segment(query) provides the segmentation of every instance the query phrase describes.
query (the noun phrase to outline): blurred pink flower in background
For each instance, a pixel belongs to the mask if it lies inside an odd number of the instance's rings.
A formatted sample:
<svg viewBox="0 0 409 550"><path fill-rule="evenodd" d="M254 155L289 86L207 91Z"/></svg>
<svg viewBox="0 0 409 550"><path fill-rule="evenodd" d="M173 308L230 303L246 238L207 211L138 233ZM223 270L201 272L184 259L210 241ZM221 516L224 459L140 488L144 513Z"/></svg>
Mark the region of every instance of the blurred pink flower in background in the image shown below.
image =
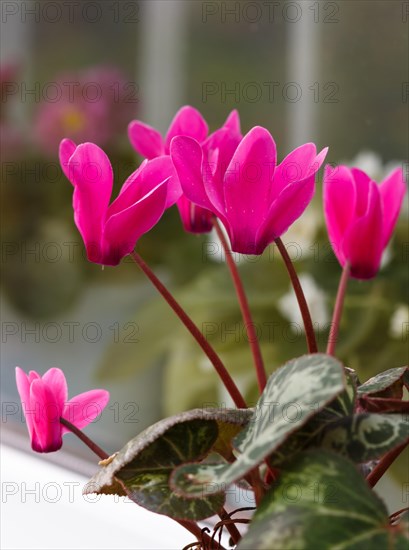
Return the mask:
<svg viewBox="0 0 409 550"><path fill-rule="evenodd" d="M123 73L118 68L107 66L98 66L75 73L66 73L57 75L52 85L53 98L43 99L38 106L34 119L34 135L37 143L45 155L56 156L59 144L63 138L68 138L78 142L90 141L100 146L112 146L126 131L127 123L135 114L137 102L137 98L134 84L128 81Z"/></svg>
<svg viewBox="0 0 409 550"><path fill-rule="evenodd" d="M19 157L23 150L25 143L22 132L10 122L0 120L0 162L6 162L11 161Z"/></svg>
<svg viewBox="0 0 409 550"><path fill-rule="evenodd" d="M12 97L13 93L12 92L18 76L19 71L19 67L14 63L4 63L0 65L0 100L3 105L8 99L8 96ZM4 115L4 111L2 108L0 115L2 118Z"/></svg>
<svg viewBox="0 0 409 550"><path fill-rule="evenodd" d="M15 101L18 97L16 94L17 85L16 81L20 70L19 66L13 63L5 63L0 66L0 100L2 107L0 113L0 161L4 162L12 160L18 157L24 147L25 141L22 130L14 122L10 108L11 103Z"/></svg>

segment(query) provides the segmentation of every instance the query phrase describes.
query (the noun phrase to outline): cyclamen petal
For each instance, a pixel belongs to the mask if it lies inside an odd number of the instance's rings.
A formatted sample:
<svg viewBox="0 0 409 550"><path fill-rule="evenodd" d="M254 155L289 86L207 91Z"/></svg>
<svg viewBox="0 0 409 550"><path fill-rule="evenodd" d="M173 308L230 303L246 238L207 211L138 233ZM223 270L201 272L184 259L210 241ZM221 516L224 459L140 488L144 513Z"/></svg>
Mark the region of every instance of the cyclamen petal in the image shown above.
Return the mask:
<svg viewBox="0 0 409 550"><path fill-rule="evenodd" d="M277 198L283 189L295 182L303 180L307 177L309 170L314 167L314 162L317 156L316 148L313 143L308 143L297 148L286 156L283 161L279 164L274 172L273 183L271 190L273 195L271 199Z"/></svg>
<svg viewBox="0 0 409 550"><path fill-rule="evenodd" d="M342 267L349 263L351 277L358 279L369 279L374 277L380 268L382 253L390 238L396 223L406 190L401 169L397 169L379 186L374 182L361 170L340 166L335 169L326 167L324 175L324 211L330 240L335 253Z"/></svg>
<svg viewBox="0 0 409 550"><path fill-rule="evenodd" d="M183 225L185 230L192 233L202 233L205 231L211 231L213 227L212 216L212 212L195 204L187 199L183 194L178 201L177 205Z"/></svg>
<svg viewBox="0 0 409 550"><path fill-rule="evenodd" d="M166 208L177 201L182 191L172 163L169 157L161 157L150 161L146 161L125 182L117 199L109 206L113 180L112 167L106 154L96 145L89 143L77 146L67 162L68 167L66 171L74 188L73 205L75 222L83 238L87 250L88 260L105 265L117 265L123 257L133 249L137 240L156 224ZM64 140L60 147L60 157L64 163L71 149L71 144Z"/></svg>
<svg viewBox="0 0 409 550"><path fill-rule="evenodd" d="M20 368L16 366L16 382L17 388L20 398L22 405L23 412L26 414L26 410L29 410L30 404L30 382L29 378L24 371ZM25 416L26 418L27 428L31 439L33 440L34 430L34 422L32 413Z"/></svg>
<svg viewBox="0 0 409 550"><path fill-rule="evenodd" d="M65 377L62 371L56 368L49 369L42 377L33 370L27 376L21 368L16 367L16 382L27 424L33 450L37 452L53 452L59 450L62 445L62 436L67 430L60 422L61 417L65 418L81 429L96 418L107 404L109 399L109 393L105 390L92 390L76 396L67 403L67 386ZM72 418L68 418L68 412L76 410L71 412Z"/></svg>
<svg viewBox="0 0 409 550"><path fill-rule="evenodd" d="M240 121L239 114L237 110L233 110L228 116L224 124L223 123L223 128L226 128L231 131L235 134L237 135L241 135Z"/></svg>
<svg viewBox="0 0 409 550"><path fill-rule="evenodd" d="M99 417L109 401L109 393L105 390L91 390L77 395L66 403L63 413L63 417L80 429L81 429ZM69 431L67 428L63 427L63 433Z"/></svg>
<svg viewBox="0 0 409 550"><path fill-rule="evenodd" d="M118 196L108 208L107 219L120 212L144 198L163 181L168 180L166 200L166 209L175 204L182 194L182 190L175 170L172 162L169 156L162 156L149 161L145 161L136 171L131 174L123 185L121 190Z"/></svg>
<svg viewBox="0 0 409 550"><path fill-rule="evenodd" d="M315 190L315 173L321 166L327 153L327 148L323 149L317 156L315 144L307 144L298 148L287 156L274 173L272 192L269 199L272 204L264 222L257 233L257 241L261 250L274 240L286 232L291 225L301 216L312 200Z"/></svg>
<svg viewBox="0 0 409 550"><path fill-rule="evenodd" d="M165 154L169 154L171 141L175 136L182 135L188 136L193 138L200 143L205 139L208 133L208 125L200 113L194 108L190 106L183 106L176 114L172 122L171 123L165 139Z"/></svg>
<svg viewBox="0 0 409 550"><path fill-rule="evenodd" d="M273 203L264 222L257 233L256 240L261 251L270 243L281 235L285 233L288 229L303 213L313 198L315 187L315 174L300 181L296 181L284 188L278 197Z"/></svg>
<svg viewBox="0 0 409 550"><path fill-rule="evenodd" d="M202 148L198 142L192 138L185 136L179 136L172 139L171 150L171 158L176 169L183 192L186 198L201 207L215 210L207 195L207 191L205 187L204 175L202 171L203 159L203 152Z"/></svg>
<svg viewBox="0 0 409 550"><path fill-rule="evenodd" d="M65 403L68 398L68 390L67 383L65 377L63 373L60 369L56 368L51 368L42 377L45 384L53 388L53 392L55 396L56 401L60 403Z"/></svg>
<svg viewBox="0 0 409 550"><path fill-rule="evenodd" d="M76 144L72 140L68 139L63 139L60 145L59 152L59 159L61 167L66 177L70 180L68 164L69 160L73 154L76 148Z"/></svg>
<svg viewBox="0 0 409 550"><path fill-rule="evenodd" d="M235 153L242 139L241 134L232 133L228 128L223 127L214 132L202 145L203 157L202 172L207 195L213 204L221 214L225 211L225 192L223 180Z"/></svg>
<svg viewBox="0 0 409 550"><path fill-rule="evenodd" d="M380 185L380 191L383 207L383 217L384 221L383 228L383 247L386 247L390 239L398 218L400 210L406 191L406 186L404 180L402 168L396 168Z"/></svg>
<svg viewBox="0 0 409 550"><path fill-rule="evenodd" d="M16 367L16 383L17 389L19 393L20 398L23 403L28 403L29 399L30 391L30 384L29 379L27 375L20 367Z"/></svg>
<svg viewBox="0 0 409 550"><path fill-rule="evenodd" d="M344 256L351 265L351 277L362 279L368 279L375 276L380 265L383 248L382 243L382 213L381 200L379 190L374 182L369 182L367 205L366 212L361 216L356 218L348 228L344 236L342 247Z"/></svg>
<svg viewBox="0 0 409 550"><path fill-rule="evenodd" d="M354 212L354 216L356 220L367 213L369 196L371 188L371 180L368 175L359 169L353 168L351 170L352 177L355 183L356 197L355 207Z"/></svg>
<svg viewBox="0 0 409 550"><path fill-rule="evenodd" d="M142 235L150 230L160 219L165 209L167 194L167 179L152 190L136 203L116 214L109 217L104 228L103 239L104 245L103 254L106 265L117 265L123 257L129 254L133 249L137 241ZM136 225L135 220L140 220Z"/></svg>
<svg viewBox="0 0 409 550"><path fill-rule="evenodd" d="M200 207L209 209L221 220L229 236L233 251L245 254L261 254L272 241L281 236L296 219L301 215L312 199L315 186L315 175L324 160L327 150L326 148L317 155L314 144L307 144L290 153L279 167L276 167L276 145L271 135L265 128L255 127L243 138L232 135L225 126L200 144L186 137L177 137L172 140L171 155L185 196ZM297 173L288 178L288 168L295 163L297 164ZM233 114L228 118L227 124L237 128Z"/></svg>
<svg viewBox="0 0 409 550"><path fill-rule="evenodd" d="M182 191L178 177L170 156L162 156L152 160L141 173L140 185L145 185L146 191L146 195L152 188L152 182L156 183L164 180L164 176L166 176L167 183L166 208L173 206L179 199L182 195Z"/></svg>
<svg viewBox="0 0 409 550"><path fill-rule="evenodd" d="M344 166L339 166L334 168L327 164L324 171L324 211L327 223L327 227L330 240L333 250L342 266L345 264L345 257L341 245L343 237L354 216L356 200L356 190L353 178L349 169Z"/></svg>
<svg viewBox="0 0 409 550"><path fill-rule="evenodd" d="M161 155L165 154L164 140L158 131L152 127L139 121L132 121L128 127L128 135L130 142L135 150L141 155L149 160Z"/></svg>
<svg viewBox="0 0 409 550"><path fill-rule="evenodd" d="M213 214L223 217L222 212L213 206L207 194L211 192L213 177L209 166L204 164L202 148L198 142L192 138L181 136L173 138L171 145L171 156L180 182L183 189L183 194L177 203L183 226L185 230L194 233L211 232L213 225L212 218Z"/></svg>
<svg viewBox="0 0 409 550"><path fill-rule="evenodd" d="M31 414L35 410L35 421L33 427L36 437L33 449L38 452L45 452L56 451L60 449L62 445L62 433L60 421L64 403L60 401L54 390L55 388L42 378L33 381L30 387L30 412L25 413Z"/></svg>
<svg viewBox="0 0 409 550"><path fill-rule="evenodd" d="M88 257L90 261L101 263L102 257L102 250L101 235L112 191L113 181L113 173L111 164L106 154L97 145L86 143L78 146L68 162L69 175L74 186L73 205L75 222L80 232L87 250Z"/></svg>
<svg viewBox="0 0 409 550"><path fill-rule="evenodd" d="M230 237L233 250L239 252L250 254L258 253L256 238L257 233L267 214L266 208L271 190L271 184L276 162L276 148L273 138L266 129L259 127L255 127L245 136L238 146L225 173L224 180L224 189L226 216L229 220L232 229Z"/></svg>
<svg viewBox="0 0 409 550"><path fill-rule="evenodd" d="M190 180L192 176L197 180L202 180L202 175L206 182L206 191L201 191L201 203L208 203L206 193L209 193L210 201L218 199L218 216L224 216L221 212L224 208L224 199L221 193L222 189L222 176L242 136L240 130L240 119L237 111L232 111L227 118L223 126L207 138L208 126L201 114L191 106L184 106L176 114L164 139L160 135L157 131L138 121L132 122L129 128L130 142L140 154L144 149L146 158L151 158L155 155L168 155L172 149L175 156L172 160L177 163L185 179ZM189 199L187 194L183 197L179 195L177 199L177 204L183 225L185 230L194 233L202 233L209 232L212 227L212 212L201 204L188 204ZM204 148L193 160L187 156L182 155L182 142L173 147L173 141L186 138L191 139ZM161 139L162 149L152 147L152 132L155 132L155 139L158 144ZM171 189L177 188L172 178L169 184ZM195 148L185 142L185 150ZM200 164L196 163L200 156Z"/></svg>

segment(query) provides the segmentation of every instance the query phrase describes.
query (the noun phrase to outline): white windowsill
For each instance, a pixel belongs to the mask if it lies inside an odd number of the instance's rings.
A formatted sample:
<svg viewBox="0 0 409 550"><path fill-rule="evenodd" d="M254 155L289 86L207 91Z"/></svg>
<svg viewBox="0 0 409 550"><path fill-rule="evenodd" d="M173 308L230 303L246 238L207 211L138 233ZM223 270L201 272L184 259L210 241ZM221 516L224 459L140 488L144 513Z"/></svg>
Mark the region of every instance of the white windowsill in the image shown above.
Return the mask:
<svg viewBox="0 0 409 550"><path fill-rule="evenodd" d="M151 513L131 502L109 496L82 497L82 487L89 480L84 477L48 462L46 457L42 458L1 445L1 517L2 523L0 547L5 550L52 550L94 550L125 549L150 550L167 550L180 549L189 543L194 542L194 537L174 522L163 516Z"/></svg>

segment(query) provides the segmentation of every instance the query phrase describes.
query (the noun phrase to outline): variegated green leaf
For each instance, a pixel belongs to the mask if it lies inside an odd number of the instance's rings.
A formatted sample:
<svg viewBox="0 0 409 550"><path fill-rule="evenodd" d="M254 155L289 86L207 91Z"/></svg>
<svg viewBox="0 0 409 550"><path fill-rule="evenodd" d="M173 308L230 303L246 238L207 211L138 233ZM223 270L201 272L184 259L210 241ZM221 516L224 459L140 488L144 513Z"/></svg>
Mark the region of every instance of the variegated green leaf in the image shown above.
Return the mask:
<svg viewBox="0 0 409 550"><path fill-rule="evenodd" d="M363 463L380 457L390 450L402 443L409 437L409 427L408 420L403 415L391 414L372 414L364 413L340 420L334 427L330 427L323 437L320 446L348 457L355 462Z"/></svg>
<svg viewBox="0 0 409 550"><path fill-rule="evenodd" d="M302 427L287 438L283 443L268 459L270 464L274 467L279 467L281 463L292 458L298 453L312 446L315 447L325 429L344 418L353 414L356 392L356 374L350 369L346 369L346 389L337 397L323 409L315 415Z"/></svg>
<svg viewBox="0 0 409 550"><path fill-rule="evenodd" d="M325 408L324 411L329 411L332 416L342 417L352 415L355 407L355 402L357 394L358 378L355 372L351 369L345 367L346 383L346 388L336 399Z"/></svg>
<svg viewBox="0 0 409 550"><path fill-rule="evenodd" d="M374 376L358 387L358 398L368 394L375 395L382 397L396 397L400 398L402 394L403 378L405 374L409 370L408 367L402 367L400 368L396 368L390 369Z"/></svg>
<svg viewBox="0 0 409 550"><path fill-rule="evenodd" d="M240 479L270 455L292 434L304 426L309 419L320 411L345 389L344 369L340 362L334 358L324 354L313 354L294 359L279 369L271 376L248 425L234 440L234 445L239 453L236 461L228 465L185 465L175 470L171 480L172 486L189 496L196 496L224 491L226 486Z"/></svg>
<svg viewBox="0 0 409 550"><path fill-rule="evenodd" d="M179 519L199 520L211 516L221 508L224 502L224 495L198 495L198 498L188 500L169 488L169 477L175 467L186 462L203 460L212 450L222 453L227 449L229 440L246 424L252 414L252 410L206 409L196 409L158 422L127 443L125 447L111 458L101 463L102 468L86 486L84 493L128 495L132 500L151 511Z"/></svg>
<svg viewBox="0 0 409 550"><path fill-rule="evenodd" d="M389 525L388 513L384 504L370 489L365 480L349 460L327 451L317 450L304 452L285 468L276 486L267 493L253 519L248 531L239 544L236 550L367 550L372 549L407 550L408 540L403 527Z"/></svg>

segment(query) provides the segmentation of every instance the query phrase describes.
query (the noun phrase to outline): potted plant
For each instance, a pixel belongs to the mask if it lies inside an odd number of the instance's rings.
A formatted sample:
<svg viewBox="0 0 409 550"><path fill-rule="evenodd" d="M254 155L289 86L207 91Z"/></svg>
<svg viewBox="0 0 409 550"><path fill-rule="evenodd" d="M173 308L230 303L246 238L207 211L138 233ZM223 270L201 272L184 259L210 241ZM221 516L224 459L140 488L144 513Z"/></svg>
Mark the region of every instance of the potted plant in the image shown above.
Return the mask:
<svg viewBox="0 0 409 550"><path fill-rule="evenodd" d="M96 145L63 140L60 149L61 166L74 188L74 217L91 262L114 266L129 254L163 297L193 337L216 372L234 406L203 406L165 418L131 439L122 449L110 456L80 430L106 406L109 396L105 390L93 390L68 401L65 377L59 369L50 369L43 377L17 369L17 382L34 451L51 452L60 449L64 432L73 431L100 459L98 471L83 490L87 493L127 496L145 509L173 518L193 534L191 548L222 549L221 533L229 532L231 546L239 549L407 548L408 541L408 507L389 515L383 502L372 489L409 442L407 417L408 405L403 389L409 387L409 368L391 368L362 383L353 369L336 358L336 347L348 281L372 279L379 270L382 254L392 235L405 193L402 168L395 169L379 186L360 170L343 166L324 168L324 211L331 244L342 270L325 354L319 353L313 320L303 289L281 236L302 215L314 196L316 174L323 163L328 149L318 152L311 142L298 148L277 164L276 145L268 130L257 126L242 137L238 113L233 110L221 128L209 135L203 116L190 106L178 111L164 139L155 129L137 120L128 126L132 146L147 159L125 182L118 197L109 205L114 175L107 155ZM259 394L256 402L249 405L225 363L184 309L134 248L138 239L158 222L165 209L177 203L184 229L195 234L216 230L235 289L252 355ZM246 293L232 253L259 256L274 242L284 261L302 317L308 352L285 363L268 377ZM231 510L225 508L226 496L234 484L250 505ZM219 517L209 527L198 524L204 520Z"/></svg>

